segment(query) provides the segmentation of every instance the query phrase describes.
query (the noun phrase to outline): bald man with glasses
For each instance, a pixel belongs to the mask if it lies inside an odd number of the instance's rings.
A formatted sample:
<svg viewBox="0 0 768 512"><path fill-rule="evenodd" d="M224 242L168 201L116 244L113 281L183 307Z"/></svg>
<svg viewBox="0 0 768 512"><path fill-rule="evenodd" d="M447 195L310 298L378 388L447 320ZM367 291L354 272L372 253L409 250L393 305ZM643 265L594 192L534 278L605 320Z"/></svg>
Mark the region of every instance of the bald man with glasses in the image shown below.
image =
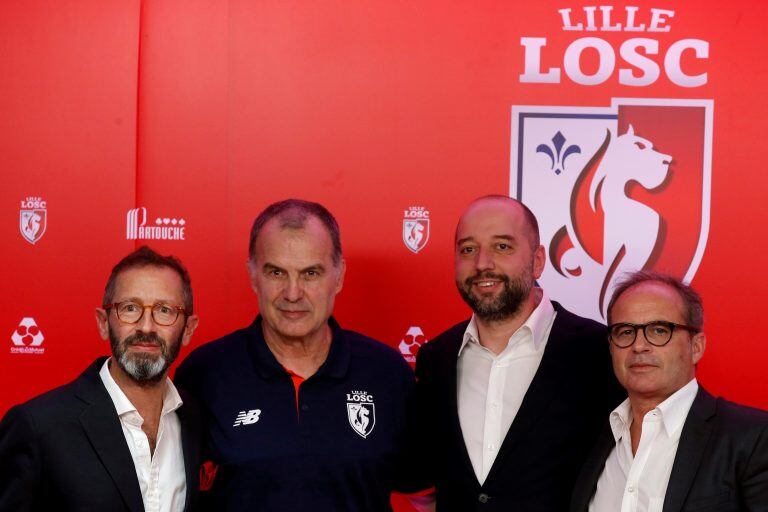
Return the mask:
<svg viewBox="0 0 768 512"><path fill-rule="evenodd" d="M615 375L628 393L628 398L612 412L595 449L585 464L576 485L570 512L640 512L725 511L768 512L768 413L711 396L697 383L695 370L704 353L707 341L703 329L703 309L700 297L692 288L669 276L644 271L632 274L616 287L608 309L608 337Z"/></svg>

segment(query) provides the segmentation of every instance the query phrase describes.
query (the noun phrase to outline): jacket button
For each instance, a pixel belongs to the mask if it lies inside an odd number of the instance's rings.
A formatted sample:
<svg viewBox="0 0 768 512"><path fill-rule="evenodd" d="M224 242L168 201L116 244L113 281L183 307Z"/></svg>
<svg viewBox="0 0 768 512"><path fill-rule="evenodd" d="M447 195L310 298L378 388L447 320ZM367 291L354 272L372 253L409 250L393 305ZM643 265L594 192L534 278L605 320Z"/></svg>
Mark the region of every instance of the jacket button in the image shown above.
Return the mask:
<svg viewBox="0 0 768 512"><path fill-rule="evenodd" d="M488 502L490 498L491 497L484 493L481 493L478 497L478 501L481 503L486 503Z"/></svg>

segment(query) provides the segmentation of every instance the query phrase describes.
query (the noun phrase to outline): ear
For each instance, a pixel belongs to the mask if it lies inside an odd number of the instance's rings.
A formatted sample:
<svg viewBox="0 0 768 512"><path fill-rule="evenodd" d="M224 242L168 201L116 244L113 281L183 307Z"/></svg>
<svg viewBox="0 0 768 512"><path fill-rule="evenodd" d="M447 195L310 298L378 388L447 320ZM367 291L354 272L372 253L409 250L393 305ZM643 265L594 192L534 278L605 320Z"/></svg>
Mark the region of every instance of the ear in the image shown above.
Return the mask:
<svg viewBox="0 0 768 512"><path fill-rule="evenodd" d="M257 271L256 264L253 260L249 258L246 263L246 266L249 276L251 287L254 293L258 294L256 286L256 281Z"/></svg>
<svg viewBox="0 0 768 512"><path fill-rule="evenodd" d="M545 267L546 263L546 257L545 250L543 245L539 245L535 250L533 256L533 269L534 279L538 280L541 276Z"/></svg>
<svg viewBox="0 0 768 512"><path fill-rule="evenodd" d="M182 338L182 345L187 346L191 339L193 333L197 327L199 323L199 317L193 314L187 317Z"/></svg>
<svg viewBox="0 0 768 512"><path fill-rule="evenodd" d="M109 322L108 318L109 314L106 309L96 307L95 310L95 318L100 336L103 340L108 341L109 339Z"/></svg>
<svg viewBox="0 0 768 512"><path fill-rule="evenodd" d="M342 258L339 264L337 282L335 292L337 294L342 290L345 276L346 268L346 261Z"/></svg>
<svg viewBox="0 0 768 512"><path fill-rule="evenodd" d="M692 338L692 361L695 366L701 359L705 351L706 345L706 335L702 332L700 332L695 334Z"/></svg>
<svg viewBox="0 0 768 512"><path fill-rule="evenodd" d="M630 135L634 135L634 129L631 123L628 127L627 134Z"/></svg>

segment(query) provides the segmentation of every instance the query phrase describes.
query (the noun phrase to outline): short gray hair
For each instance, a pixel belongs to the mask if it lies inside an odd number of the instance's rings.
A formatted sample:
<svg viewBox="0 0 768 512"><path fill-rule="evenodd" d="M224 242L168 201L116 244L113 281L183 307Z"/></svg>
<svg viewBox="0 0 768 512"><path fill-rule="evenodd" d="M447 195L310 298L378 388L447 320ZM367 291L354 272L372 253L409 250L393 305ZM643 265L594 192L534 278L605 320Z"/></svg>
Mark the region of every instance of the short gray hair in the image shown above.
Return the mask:
<svg viewBox="0 0 768 512"><path fill-rule="evenodd" d="M625 274L615 288L607 310L609 322L610 322L611 312L617 301L620 296L629 289L636 285L646 282L657 282L668 286L676 291L684 303L686 320L687 325L699 331L703 329L704 319L703 303L699 294L691 287L680 280L671 276L664 274L646 270L642 270Z"/></svg>
<svg viewBox="0 0 768 512"><path fill-rule="evenodd" d="M251 229L249 241L249 257L252 261L255 257L255 249L256 241L261 230L268 221L274 218L280 219L280 228L297 229L302 229L309 217L315 217L324 225L332 241L333 249L332 258L334 265L338 265L342 257L342 249L340 237L340 231L337 221L327 208L318 203L297 199L288 199L268 205L255 219Z"/></svg>

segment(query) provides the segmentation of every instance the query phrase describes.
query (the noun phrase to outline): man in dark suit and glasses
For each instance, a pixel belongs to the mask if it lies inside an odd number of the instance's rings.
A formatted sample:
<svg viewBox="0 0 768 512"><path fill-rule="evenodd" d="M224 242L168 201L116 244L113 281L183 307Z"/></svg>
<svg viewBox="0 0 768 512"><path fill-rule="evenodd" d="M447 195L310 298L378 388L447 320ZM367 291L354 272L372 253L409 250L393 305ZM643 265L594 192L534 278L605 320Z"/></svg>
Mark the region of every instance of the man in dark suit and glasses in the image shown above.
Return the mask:
<svg viewBox="0 0 768 512"><path fill-rule="evenodd" d="M621 400L621 391L611 372L603 325L574 315L548 298L546 292L535 285L546 264L545 250L539 243L538 222L525 205L506 196L487 196L472 202L459 220L455 238L455 275L458 292L473 311L472 319L460 323L422 347L418 355L416 373L421 420L428 470L436 486L436 503L438 512L505 511L566 511L575 478L606 414Z"/></svg>
<svg viewBox="0 0 768 512"><path fill-rule="evenodd" d="M671 277L644 271L627 276L616 288L608 309L608 333L615 374L628 393L628 398L611 413L593 453L582 471L575 490L571 508L572 512L679 512L688 511L737 512L768 512L768 413L712 397L695 379L695 368L705 352L706 338L703 332L703 307L699 295L690 287Z"/></svg>
<svg viewBox="0 0 768 512"><path fill-rule="evenodd" d="M111 341L112 358L100 357L74 381L10 409L0 424L0 512L70 511L87 512L182 512L195 510L199 484L201 426L198 411L186 396L182 397L167 377L168 369L182 346L188 343L199 320L193 313L192 291L188 272L175 257L163 257L145 246L119 261L114 268L106 286L102 307L96 309L96 321L101 338Z"/></svg>

